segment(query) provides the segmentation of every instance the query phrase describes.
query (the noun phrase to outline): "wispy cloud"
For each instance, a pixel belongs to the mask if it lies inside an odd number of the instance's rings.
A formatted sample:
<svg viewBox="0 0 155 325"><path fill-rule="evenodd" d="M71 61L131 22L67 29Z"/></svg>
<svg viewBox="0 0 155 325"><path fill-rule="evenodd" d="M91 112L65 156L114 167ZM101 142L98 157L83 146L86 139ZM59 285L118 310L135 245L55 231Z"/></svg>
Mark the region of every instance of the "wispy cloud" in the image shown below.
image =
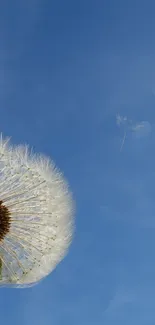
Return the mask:
<svg viewBox="0 0 155 325"><path fill-rule="evenodd" d="M135 304L136 300L136 296L135 292L130 289L131 288L126 288L120 287L113 297L113 298L109 303L108 307L107 308L103 313L103 321L106 321L106 324L110 325L108 324L114 323L118 321L120 323L118 324L123 324L124 320L126 324L127 318L128 317L126 313L126 312L131 305Z"/></svg>
<svg viewBox="0 0 155 325"><path fill-rule="evenodd" d="M148 136L152 130L151 124L147 121L143 121L135 122L125 116L122 116L118 114L116 116L116 123L118 127L122 128L124 133L123 138L121 144L120 151L122 151L127 135L131 135L137 138L140 138Z"/></svg>
<svg viewBox="0 0 155 325"><path fill-rule="evenodd" d="M115 312L123 308L124 306L125 305L134 302L136 298L136 296L134 292L128 288L127 289L123 288L119 288L118 290L113 297L113 298L110 302L108 307L105 312L111 314L109 313Z"/></svg>

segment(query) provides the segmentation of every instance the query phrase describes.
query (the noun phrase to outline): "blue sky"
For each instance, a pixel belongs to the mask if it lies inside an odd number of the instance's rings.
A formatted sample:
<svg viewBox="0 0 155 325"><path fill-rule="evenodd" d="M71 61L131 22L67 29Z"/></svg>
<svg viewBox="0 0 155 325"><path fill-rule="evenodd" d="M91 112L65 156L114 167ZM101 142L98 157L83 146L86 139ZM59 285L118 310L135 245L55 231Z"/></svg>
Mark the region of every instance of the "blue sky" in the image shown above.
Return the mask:
<svg viewBox="0 0 155 325"><path fill-rule="evenodd" d="M23 290L2 288L0 297L1 313L1 322L6 324L41 325L61 324L68 325L113 325L151 325L155 323L155 209L154 203L155 157L154 151L155 139L155 21L154 17L155 5L154 1L134 0L93 0L60 0L54 1L36 0L1 1L0 8L0 123L3 135L12 136L12 143L28 143L36 150L52 157L68 179L73 192L77 207L76 218L76 234L68 255L52 274L38 286ZM117 124L116 115L121 117L120 125Z"/></svg>

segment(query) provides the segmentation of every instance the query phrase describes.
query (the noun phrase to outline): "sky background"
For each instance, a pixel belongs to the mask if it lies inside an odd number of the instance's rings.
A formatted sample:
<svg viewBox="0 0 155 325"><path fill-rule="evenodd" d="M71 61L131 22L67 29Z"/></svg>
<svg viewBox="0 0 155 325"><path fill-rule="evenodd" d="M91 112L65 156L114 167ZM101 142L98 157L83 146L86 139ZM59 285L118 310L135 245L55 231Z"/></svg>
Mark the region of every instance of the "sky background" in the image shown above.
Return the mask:
<svg viewBox="0 0 155 325"><path fill-rule="evenodd" d="M68 255L58 266L53 273L37 286L27 289L9 289L1 288L0 301L1 324L46 325L125 325L155 325L155 319L155 181L155 18L155 2L140 0L59 0L55 1L39 0L6 0L0 2L0 128L5 136L11 136L14 144L27 143L38 151L50 156L63 171L69 182L77 205L76 218L76 233Z"/></svg>

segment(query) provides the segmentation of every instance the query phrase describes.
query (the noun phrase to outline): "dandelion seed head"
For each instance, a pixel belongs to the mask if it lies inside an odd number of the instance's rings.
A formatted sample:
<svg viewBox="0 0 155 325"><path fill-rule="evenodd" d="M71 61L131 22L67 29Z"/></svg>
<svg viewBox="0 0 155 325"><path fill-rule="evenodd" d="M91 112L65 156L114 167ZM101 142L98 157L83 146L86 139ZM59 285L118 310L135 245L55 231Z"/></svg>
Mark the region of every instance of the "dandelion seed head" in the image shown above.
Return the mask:
<svg viewBox="0 0 155 325"><path fill-rule="evenodd" d="M10 213L8 209L4 204L3 206L3 201L0 201L0 242L1 242L9 231L10 229L10 222L11 218L10 217Z"/></svg>
<svg viewBox="0 0 155 325"><path fill-rule="evenodd" d="M14 147L10 145L8 139L3 139L1 135L0 140L0 285L25 286L36 283L49 274L63 258L67 252L71 242L74 227L73 216L73 201L67 184L63 176L55 166L53 162L48 158L30 153L28 146L20 146Z"/></svg>

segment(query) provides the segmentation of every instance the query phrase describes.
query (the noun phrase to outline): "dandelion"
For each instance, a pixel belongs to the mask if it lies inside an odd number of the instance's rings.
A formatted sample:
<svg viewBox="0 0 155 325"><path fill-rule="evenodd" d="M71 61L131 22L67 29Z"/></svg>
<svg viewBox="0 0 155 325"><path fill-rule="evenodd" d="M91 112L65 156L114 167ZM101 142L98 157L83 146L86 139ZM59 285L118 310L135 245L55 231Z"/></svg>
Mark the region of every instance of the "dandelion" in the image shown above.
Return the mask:
<svg viewBox="0 0 155 325"><path fill-rule="evenodd" d="M62 175L55 167L53 163L49 159L42 156L32 154L29 150L27 146L11 146L8 139L3 139L1 135L0 142L0 285L18 287L25 287L35 284L50 273L63 258L67 252L72 239L73 227L73 208L72 199L67 184Z"/></svg>

